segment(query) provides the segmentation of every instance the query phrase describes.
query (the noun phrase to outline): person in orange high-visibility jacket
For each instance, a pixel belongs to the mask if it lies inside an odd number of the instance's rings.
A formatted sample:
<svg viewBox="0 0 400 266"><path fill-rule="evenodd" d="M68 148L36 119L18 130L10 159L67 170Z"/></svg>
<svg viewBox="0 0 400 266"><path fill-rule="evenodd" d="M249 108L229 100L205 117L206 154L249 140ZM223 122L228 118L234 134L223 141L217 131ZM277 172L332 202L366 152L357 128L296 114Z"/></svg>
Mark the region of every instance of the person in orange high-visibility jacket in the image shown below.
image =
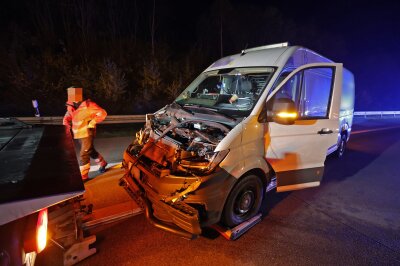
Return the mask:
<svg viewBox="0 0 400 266"><path fill-rule="evenodd" d="M107 165L107 163L99 152L97 152L94 146L94 140L96 132L96 124L102 122L107 115L106 111L94 102L89 99L83 101L82 92L82 88L68 88L68 100L66 104L67 110L62 123L70 130L72 124L72 131L74 138L79 140L81 145L80 156L80 170L82 178L84 181L88 179L88 175L90 168L90 158L93 158L99 166L99 172L104 172Z"/></svg>

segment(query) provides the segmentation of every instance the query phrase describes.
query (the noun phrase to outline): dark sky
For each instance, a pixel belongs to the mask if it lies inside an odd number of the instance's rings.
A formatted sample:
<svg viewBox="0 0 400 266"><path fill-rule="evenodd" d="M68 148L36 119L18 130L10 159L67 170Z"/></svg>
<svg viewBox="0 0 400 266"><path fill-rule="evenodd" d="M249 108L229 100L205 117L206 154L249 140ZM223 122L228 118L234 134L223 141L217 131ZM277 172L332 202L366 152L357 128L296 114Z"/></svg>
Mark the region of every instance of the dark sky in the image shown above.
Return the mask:
<svg viewBox="0 0 400 266"><path fill-rule="evenodd" d="M326 44L327 49L318 52L342 63L355 74L356 86L356 108L364 110L400 110L400 1L345 1L338 0L334 1L297 1L292 4L282 1L267 1L275 5L298 23L303 23L319 26L322 30L337 36L344 41L344 47L335 47L335 44ZM344 52L336 53L338 48L345 48ZM312 42L303 45L312 46ZM258 1L261 5L264 1Z"/></svg>

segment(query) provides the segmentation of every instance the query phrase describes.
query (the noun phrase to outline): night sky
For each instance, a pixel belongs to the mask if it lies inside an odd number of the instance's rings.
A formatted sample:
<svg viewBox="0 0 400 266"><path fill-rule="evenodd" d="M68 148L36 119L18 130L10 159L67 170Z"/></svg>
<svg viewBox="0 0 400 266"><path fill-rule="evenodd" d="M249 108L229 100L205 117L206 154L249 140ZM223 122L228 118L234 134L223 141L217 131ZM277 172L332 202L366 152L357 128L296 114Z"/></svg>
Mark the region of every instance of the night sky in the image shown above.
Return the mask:
<svg viewBox="0 0 400 266"><path fill-rule="evenodd" d="M400 14L400 1L320 1L315 5L316 1L300 1L288 10L288 14L300 23L317 25L327 32L337 36L339 42L343 42L343 46L338 47L336 43L326 44L327 48L319 52L342 64L354 73L356 84L356 110L400 110ZM285 5L279 5L280 0L275 2L283 10ZM312 47L312 39L310 42L303 45Z"/></svg>
<svg viewBox="0 0 400 266"><path fill-rule="evenodd" d="M291 44L305 46L337 62L341 62L355 75L356 89L356 111L379 110L400 110L400 65L400 4L396 1L294 1L258 1L230 0L178 1L156 0L155 25L155 42L156 54L163 47L168 46L169 61L182 58L193 46L204 52L202 60L195 69L196 75L221 56L240 52L242 48L287 41ZM33 57L29 54L34 51L36 56L46 50L45 45L51 47L54 54L61 53L60 43L72 42L63 33L61 20L57 22L60 13L66 4L83 2L79 0L63 1L19 1L2 3L0 24L3 34L0 40L1 57L9 56L18 39L15 35L32 36L30 40L19 45L26 48L24 57L18 58L18 64L24 65L24 60ZM92 24L90 30L97 33L97 38L107 39L126 39L130 29L122 18L116 28L117 35L113 36L107 31L110 27L104 14L111 7L128 22L129 18L136 21L138 40L144 43L143 47L150 47L150 37L153 1L100 1L90 1L97 11L91 13ZM36 18L43 2L50 3L50 13L54 15L54 36L54 40L38 41L41 37L36 33L40 27L32 19L32 8L36 9ZM13 93L12 82L7 82L10 72L8 65L12 60L7 59L0 63L0 92L3 98L1 103L4 107L4 99ZM115 59L128 78L128 88L140 83L133 75L138 72L129 70L123 60ZM221 11L223 23L223 51L221 51L219 39ZM129 14L136 2L138 13L135 17ZM150 56L150 51L140 52L143 57ZM90 60L90 56L80 54L83 59ZM92 58L108 56L100 53ZM97 51L95 48L86 51ZM73 64L81 64L75 60ZM81 42L78 37L75 42Z"/></svg>

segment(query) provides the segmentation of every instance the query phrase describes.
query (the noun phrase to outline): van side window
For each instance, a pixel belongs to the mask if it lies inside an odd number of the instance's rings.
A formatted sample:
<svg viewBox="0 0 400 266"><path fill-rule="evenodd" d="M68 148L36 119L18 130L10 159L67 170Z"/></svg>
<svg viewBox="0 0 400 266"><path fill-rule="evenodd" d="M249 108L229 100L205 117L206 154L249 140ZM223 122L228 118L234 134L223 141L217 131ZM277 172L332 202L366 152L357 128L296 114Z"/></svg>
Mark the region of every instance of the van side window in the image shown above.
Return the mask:
<svg viewBox="0 0 400 266"><path fill-rule="evenodd" d="M282 83L282 81L293 71L289 71L290 70L286 71L283 71L279 76L272 87L268 94L268 95L272 93L276 87Z"/></svg>
<svg viewBox="0 0 400 266"><path fill-rule="evenodd" d="M301 94L299 106L299 116L302 118L328 118L329 106L333 83L333 74L334 76L333 68L323 67L325 68L312 68L304 70Z"/></svg>
<svg viewBox="0 0 400 266"><path fill-rule="evenodd" d="M288 98L294 101L295 102L298 97L299 89L301 82L301 73L298 73L295 75L286 82L275 95L275 98Z"/></svg>
<svg viewBox="0 0 400 266"><path fill-rule="evenodd" d="M288 80L275 94L271 100L272 101L271 103L276 100L279 99L285 98L290 99L296 103L296 106L298 106L298 101L300 93L300 89L302 77L302 72L299 72Z"/></svg>

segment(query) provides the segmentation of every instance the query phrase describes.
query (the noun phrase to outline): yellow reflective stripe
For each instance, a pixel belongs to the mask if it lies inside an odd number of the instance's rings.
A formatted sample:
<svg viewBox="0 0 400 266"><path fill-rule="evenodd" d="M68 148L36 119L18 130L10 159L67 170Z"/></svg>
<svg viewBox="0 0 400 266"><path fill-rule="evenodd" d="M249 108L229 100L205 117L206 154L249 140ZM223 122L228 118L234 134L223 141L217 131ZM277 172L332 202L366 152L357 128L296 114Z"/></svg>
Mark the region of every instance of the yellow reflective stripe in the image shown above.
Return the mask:
<svg viewBox="0 0 400 266"><path fill-rule="evenodd" d="M83 132L87 130L87 126L79 128L74 128L73 126L73 132L82 132L83 130Z"/></svg>
<svg viewBox="0 0 400 266"><path fill-rule="evenodd" d="M90 167L90 163L86 164L82 166L80 166L80 169L81 175L85 175L89 173Z"/></svg>
<svg viewBox="0 0 400 266"><path fill-rule="evenodd" d="M88 135L88 128L86 127L82 127L84 128L77 128L79 129L74 128L72 129L74 136L74 138L80 138L87 137Z"/></svg>

